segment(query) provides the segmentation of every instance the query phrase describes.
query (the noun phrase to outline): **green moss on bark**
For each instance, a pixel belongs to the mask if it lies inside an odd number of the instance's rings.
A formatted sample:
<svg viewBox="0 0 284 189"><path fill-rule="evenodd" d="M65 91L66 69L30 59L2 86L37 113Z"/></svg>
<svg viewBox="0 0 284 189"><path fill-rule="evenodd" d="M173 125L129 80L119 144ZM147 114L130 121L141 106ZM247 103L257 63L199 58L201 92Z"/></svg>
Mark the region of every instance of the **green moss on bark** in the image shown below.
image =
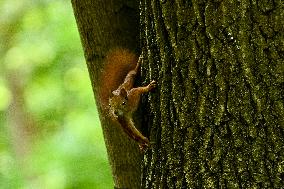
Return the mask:
<svg viewBox="0 0 284 189"><path fill-rule="evenodd" d="M141 21L143 25L141 32L144 57L149 66L143 70L143 78L158 80L158 88L155 94L150 95L149 104L153 114L148 122L150 126L150 138L153 143L153 148L146 153L143 171L143 188L279 188L284 185L283 181L284 171L283 165L284 155L283 145L284 135L284 116L283 97L284 91L283 46L283 6L280 1L213 1L159 1L141 0Z"/></svg>

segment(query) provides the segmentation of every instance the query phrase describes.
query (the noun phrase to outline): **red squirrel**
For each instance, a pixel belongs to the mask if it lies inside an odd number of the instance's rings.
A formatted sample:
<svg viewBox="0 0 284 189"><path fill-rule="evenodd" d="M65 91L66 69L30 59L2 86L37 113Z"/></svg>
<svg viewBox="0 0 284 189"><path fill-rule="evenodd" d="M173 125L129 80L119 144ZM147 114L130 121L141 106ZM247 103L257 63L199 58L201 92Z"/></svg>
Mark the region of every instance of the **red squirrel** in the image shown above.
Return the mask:
<svg viewBox="0 0 284 189"><path fill-rule="evenodd" d="M118 48L108 53L105 60L105 66L103 70L100 82L101 82L99 93L100 101L104 110L110 117L113 121L118 122L126 134L131 138L138 142L141 150L143 150L149 146L149 142L148 138L143 135L135 126L132 118L132 114L136 111L139 105L140 99L141 94L146 93L150 91L157 86L155 81L150 82L147 86L134 88L133 86L135 81L135 78L139 70L140 65L142 61L141 56L137 61L137 56L133 53L126 49Z"/></svg>

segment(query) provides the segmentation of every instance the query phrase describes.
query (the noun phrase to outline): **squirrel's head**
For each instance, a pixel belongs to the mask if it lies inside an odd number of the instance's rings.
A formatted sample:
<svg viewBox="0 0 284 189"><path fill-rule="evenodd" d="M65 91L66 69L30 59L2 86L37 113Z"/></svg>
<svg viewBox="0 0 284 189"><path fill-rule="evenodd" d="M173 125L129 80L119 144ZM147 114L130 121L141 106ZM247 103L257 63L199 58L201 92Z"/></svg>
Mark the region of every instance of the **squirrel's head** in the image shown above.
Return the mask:
<svg viewBox="0 0 284 189"><path fill-rule="evenodd" d="M126 116L124 115L128 112L127 109L128 109L127 104L128 103L127 92L123 87L122 89L118 90L112 92L112 96L109 99L109 103L110 113L114 116Z"/></svg>

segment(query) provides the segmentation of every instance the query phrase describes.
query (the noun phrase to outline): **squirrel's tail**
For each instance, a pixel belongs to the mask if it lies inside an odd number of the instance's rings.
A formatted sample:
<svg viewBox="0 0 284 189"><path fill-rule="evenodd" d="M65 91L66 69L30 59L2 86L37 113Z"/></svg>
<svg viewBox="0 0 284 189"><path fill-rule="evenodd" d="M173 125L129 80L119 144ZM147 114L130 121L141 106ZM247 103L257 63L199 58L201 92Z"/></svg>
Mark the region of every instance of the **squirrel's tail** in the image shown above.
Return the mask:
<svg viewBox="0 0 284 189"><path fill-rule="evenodd" d="M108 102L109 98L111 95L112 91L116 90L123 81L128 72L136 67L137 62L138 58L137 57L134 53L127 49L121 48L115 48L108 53L104 61L104 67L100 77L99 84L99 100L101 105L104 110L108 109Z"/></svg>

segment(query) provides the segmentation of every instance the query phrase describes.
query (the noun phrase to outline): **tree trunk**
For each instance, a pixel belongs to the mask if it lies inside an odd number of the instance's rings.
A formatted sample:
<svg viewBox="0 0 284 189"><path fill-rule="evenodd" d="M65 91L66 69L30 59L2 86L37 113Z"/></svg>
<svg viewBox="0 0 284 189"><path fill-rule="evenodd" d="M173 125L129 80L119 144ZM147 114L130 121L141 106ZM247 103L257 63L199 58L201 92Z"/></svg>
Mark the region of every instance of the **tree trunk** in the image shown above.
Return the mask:
<svg viewBox="0 0 284 189"><path fill-rule="evenodd" d="M155 92L142 99L144 118L142 124L149 127L149 136L152 146L145 153L140 173L141 156L137 150L136 144L132 143L118 128L114 127L101 114L101 119L116 188L140 188L140 174L142 178L142 188L280 188L284 186L284 109L283 104L284 84L284 67L283 63L284 41L283 4L279 1L194 1L140 0L140 44L144 61L142 65L142 81L146 83L155 79L159 85ZM104 56L109 49L120 45L135 51L139 45L138 36L138 4L131 4L127 1L105 1L97 2L72 0L73 5L82 41L95 95L97 94L96 87Z"/></svg>
<svg viewBox="0 0 284 189"><path fill-rule="evenodd" d="M115 188L140 188L141 165L142 155L136 143L128 138L123 132L122 129L113 124L104 114L102 110L101 104L98 99L98 88L100 85L100 78L104 65L104 58L109 51L118 47L132 50L138 52L139 27L138 4L136 1L126 1L96 0L98 1L88 0L83 1L77 0L72 0L72 4L80 35L89 72L96 100L102 126L110 164L111 166Z"/></svg>
<svg viewBox="0 0 284 189"><path fill-rule="evenodd" d="M279 1L174 1L163 1L141 0L142 45L144 58L148 60L149 67L143 71L147 76L145 80L157 80L159 86L157 94L153 95L149 104L152 114L150 136L150 140L155 142L152 149L148 151L144 159L143 178L143 188L277 188L284 188L284 119L283 97L284 91L283 38L284 32L283 4Z"/></svg>

